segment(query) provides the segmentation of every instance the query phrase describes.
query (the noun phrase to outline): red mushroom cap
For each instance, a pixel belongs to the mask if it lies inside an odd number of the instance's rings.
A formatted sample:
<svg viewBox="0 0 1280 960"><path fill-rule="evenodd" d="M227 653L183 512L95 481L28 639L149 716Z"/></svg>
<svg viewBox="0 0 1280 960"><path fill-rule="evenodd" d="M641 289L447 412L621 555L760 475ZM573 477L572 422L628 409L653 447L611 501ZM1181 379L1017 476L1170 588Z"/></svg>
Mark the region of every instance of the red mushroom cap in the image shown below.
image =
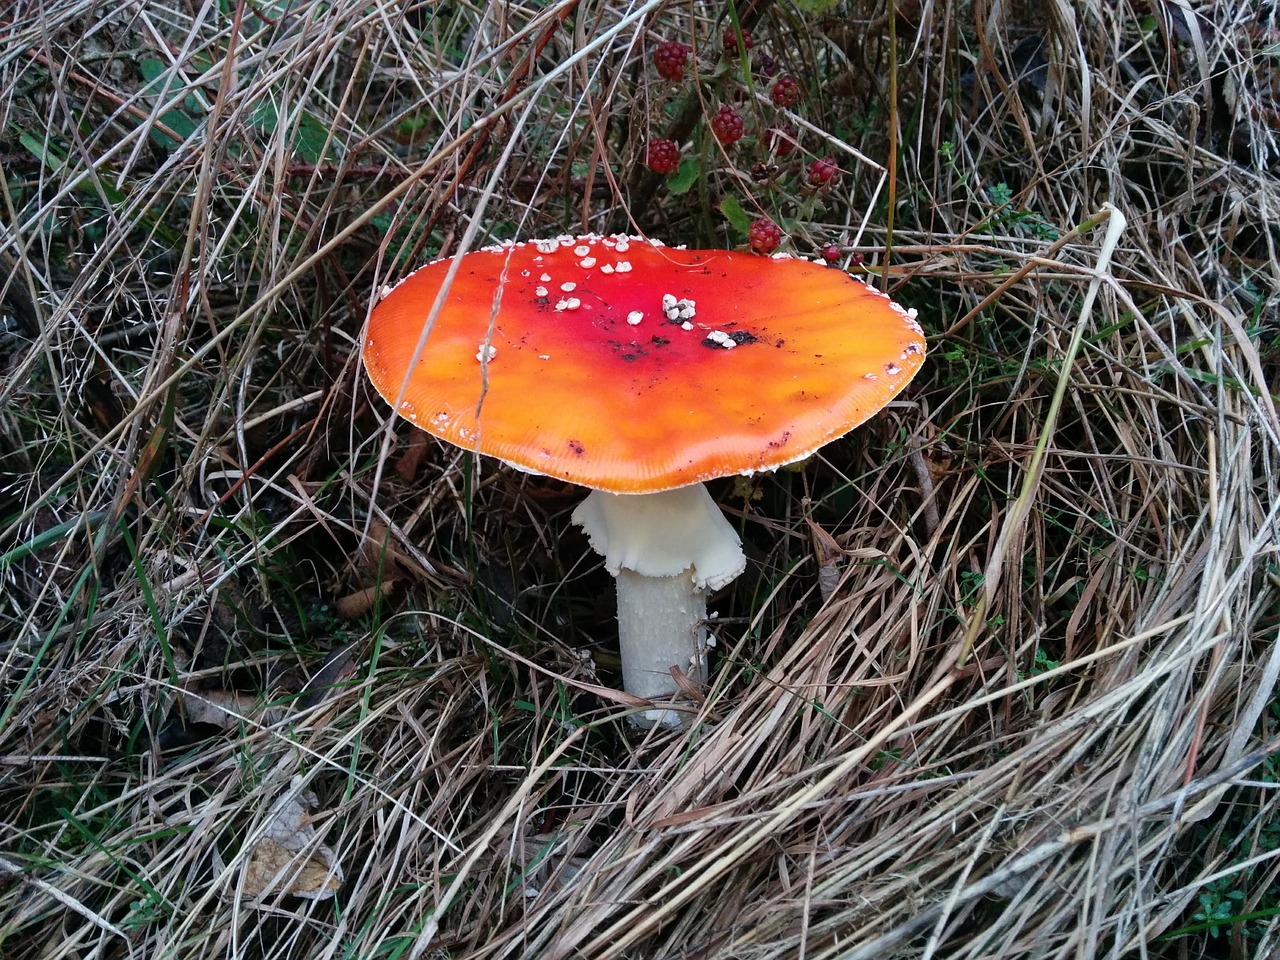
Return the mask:
<svg viewBox="0 0 1280 960"><path fill-rule="evenodd" d="M803 260L710 250L683 250L636 238L592 236L506 244L466 254L413 370L411 361L451 262L443 259L418 270L387 292L371 313L363 346L364 363L375 389L405 417L435 436L534 472L615 493L651 493L723 476L770 469L802 458L866 420L904 388L922 364L925 338L911 313L848 274Z"/></svg>

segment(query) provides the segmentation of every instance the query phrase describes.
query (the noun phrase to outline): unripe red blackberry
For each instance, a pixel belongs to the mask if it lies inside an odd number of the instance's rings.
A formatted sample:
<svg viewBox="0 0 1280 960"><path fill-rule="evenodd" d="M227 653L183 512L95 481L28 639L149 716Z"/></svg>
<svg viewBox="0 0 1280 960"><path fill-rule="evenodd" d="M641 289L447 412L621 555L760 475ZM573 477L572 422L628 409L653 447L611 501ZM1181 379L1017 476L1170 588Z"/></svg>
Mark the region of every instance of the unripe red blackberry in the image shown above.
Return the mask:
<svg viewBox="0 0 1280 960"><path fill-rule="evenodd" d="M762 217L755 220L751 225L748 236L748 243L751 249L758 254L767 255L776 250L782 241L783 235L781 230L773 220L767 217Z"/></svg>
<svg viewBox="0 0 1280 960"><path fill-rule="evenodd" d="M766 140L769 151L774 157L781 159L791 154L795 150L798 133L794 126L788 124L781 127L769 127Z"/></svg>
<svg viewBox="0 0 1280 960"><path fill-rule="evenodd" d="M822 251L822 255L830 264L840 259L841 255L841 248L836 244L832 243L825 246Z"/></svg>
<svg viewBox="0 0 1280 960"><path fill-rule="evenodd" d="M646 152L646 164L650 170L663 175L670 175L678 169L680 161L680 153L678 145L674 141L663 139L649 141Z"/></svg>
<svg viewBox="0 0 1280 960"><path fill-rule="evenodd" d="M771 89L770 95L773 102L780 107L787 108L793 106L799 101L802 91L797 79L790 76L783 76L774 83Z"/></svg>
<svg viewBox="0 0 1280 960"><path fill-rule="evenodd" d="M727 145L735 143L743 137L745 130L745 124L742 118L734 108L726 104L721 106L711 118L710 123L711 130L718 141Z"/></svg>
<svg viewBox="0 0 1280 960"><path fill-rule="evenodd" d="M659 44L653 54L653 63L659 74L666 79L673 81L679 81L683 79L685 66L689 57L690 49L685 45L676 41L666 41Z"/></svg>
<svg viewBox="0 0 1280 960"><path fill-rule="evenodd" d="M740 55L738 37L738 30L731 26L723 33L723 42L726 55L730 58L738 58ZM745 30L741 30L743 44L746 50L751 50L754 44L750 34Z"/></svg>
<svg viewBox="0 0 1280 960"><path fill-rule="evenodd" d="M841 171L833 158L825 157L813 161L809 166L807 175L809 184L816 188L825 187L835 183L839 179Z"/></svg>

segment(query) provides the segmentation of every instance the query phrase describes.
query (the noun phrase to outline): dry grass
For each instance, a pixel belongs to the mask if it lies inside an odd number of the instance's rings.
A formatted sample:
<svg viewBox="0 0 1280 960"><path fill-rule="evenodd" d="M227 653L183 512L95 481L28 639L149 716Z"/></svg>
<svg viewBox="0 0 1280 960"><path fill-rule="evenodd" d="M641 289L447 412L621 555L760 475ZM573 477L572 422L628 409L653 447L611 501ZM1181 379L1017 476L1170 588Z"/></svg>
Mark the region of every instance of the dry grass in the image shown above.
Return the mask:
<svg viewBox="0 0 1280 960"><path fill-rule="evenodd" d="M1280 207L1280 26L1265 3L1053 2L1031 10L985 3L743 3L735 12L764 51L807 86L789 119L718 54L728 9L717 3L403 4L111 4L51 0L0 13L0 294L0 950L16 957L938 957L1265 956L1279 949L1277 538L1280 429L1273 398ZM505 237L630 228L698 246L741 243L718 205L727 196L784 224L797 253L838 242L922 312L932 357L901 403L804 466L714 490L743 529L750 571L718 599L720 663L699 722L688 732L630 732L615 697L608 580L568 518L576 492L411 438L365 388L355 347L373 290L425 258ZM344 873L335 898L305 900L255 880L256 860L292 797L310 811L315 855ZM703 113L732 98L756 126L793 124L804 153L771 157L752 137L727 152L706 138ZM648 66L656 40L697 36L698 77L674 88ZM686 194L640 167L646 139L677 138L693 164ZM846 172L832 192L804 188L801 161L829 154ZM752 180L753 164L780 166L770 184Z"/></svg>

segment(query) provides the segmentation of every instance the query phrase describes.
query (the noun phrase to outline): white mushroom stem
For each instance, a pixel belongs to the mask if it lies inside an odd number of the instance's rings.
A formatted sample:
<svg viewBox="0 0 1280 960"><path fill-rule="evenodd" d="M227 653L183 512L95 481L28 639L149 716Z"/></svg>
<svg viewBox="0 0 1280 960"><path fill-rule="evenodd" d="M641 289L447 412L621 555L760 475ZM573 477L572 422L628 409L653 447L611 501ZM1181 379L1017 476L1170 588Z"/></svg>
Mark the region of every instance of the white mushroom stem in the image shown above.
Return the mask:
<svg viewBox="0 0 1280 960"><path fill-rule="evenodd" d="M653 494L623 495L594 491L574 510L573 521L584 528L594 549L604 556L606 569L615 576L618 596L619 639L625 691L658 703L676 698L681 688L671 670L676 667L692 685L699 686L706 681L706 593L728 584L746 568L740 540L701 483ZM686 714L674 709L653 709L636 719L643 725L677 725Z"/></svg>
<svg viewBox="0 0 1280 960"><path fill-rule="evenodd" d="M628 692L651 701L667 701L679 690L671 669L677 666L692 687L701 688L707 680L706 632L706 590L696 588L689 572L673 577L649 577L622 567L616 574L619 637L623 676L623 688ZM645 710L639 720L645 725L679 725L683 715L674 709Z"/></svg>

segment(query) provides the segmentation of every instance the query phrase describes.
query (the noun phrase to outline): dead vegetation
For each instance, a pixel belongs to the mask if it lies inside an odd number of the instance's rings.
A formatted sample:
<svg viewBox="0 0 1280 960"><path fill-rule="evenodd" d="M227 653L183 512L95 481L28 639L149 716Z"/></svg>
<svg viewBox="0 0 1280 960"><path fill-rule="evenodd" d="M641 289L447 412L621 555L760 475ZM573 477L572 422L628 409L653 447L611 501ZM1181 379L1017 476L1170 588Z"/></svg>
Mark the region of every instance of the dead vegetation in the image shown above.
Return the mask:
<svg viewBox="0 0 1280 960"><path fill-rule="evenodd" d="M0 295L0 948L11 957L923 957L1266 956L1279 948L1277 527L1280 426L1274 404L1279 183L1280 25L1265 2L833 3L284 4L138 5L45 0L0 13ZM931 333L926 369L892 410L800 467L714 489L747 541L749 572L715 602L720 658L700 722L685 733L629 731L616 697L609 580L568 519L577 491L453 452L394 422L363 382L356 345L373 292L420 261L506 237L627 229L697 246L740 246L755 215L771 215L806 257L837 243L844 266L881 277ZM674 38L694 47L682 83L653 72L653 48ZM748 135L730 148L708 136L706 117L727 102L743 115ZM669 179L644 169L646 142L678 142L684 165ZM842 174L821 190L806 182L806 165L830 155ZM777 107L769 85L783 74L802 80L799 103ZM722 55L725 31L743 27L755 46L735 60Z"/></svg>

